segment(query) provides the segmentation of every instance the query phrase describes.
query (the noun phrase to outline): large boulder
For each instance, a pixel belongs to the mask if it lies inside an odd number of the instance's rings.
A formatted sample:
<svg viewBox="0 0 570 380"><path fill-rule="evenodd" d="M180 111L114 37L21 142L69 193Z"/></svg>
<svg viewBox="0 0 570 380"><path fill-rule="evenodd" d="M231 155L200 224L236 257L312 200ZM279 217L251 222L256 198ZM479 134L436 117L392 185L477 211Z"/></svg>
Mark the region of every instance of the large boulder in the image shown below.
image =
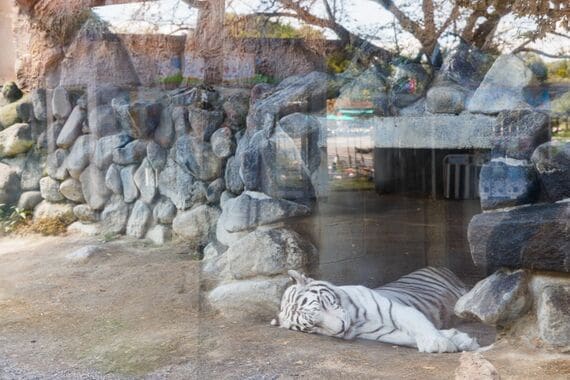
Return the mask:
<svg viewBox="0 0 570 380"><path fill-rule="evenodd" d="M261 129L267 114L280 118L292 113L299 112L304 112L319 111L325 108L330 77L328 74L317 72L312 72L305 75L292 76L284 80L267 96L258 100L252 104L247 120L247 128L255 130Z"/></svg>
<svg viewBox="0 0 570 380"><path fill-rule="evenodd" d="M137 169L137 165L130 165L121 169L120 174L123 193L123 197L125 202L130 203L134 202L139 196L139 191L136 185L134 178Z"/></svg>
<svg viewBox="0 0 570 380"><path fill-rule="evenodd" d="M239 143L248 145L240 156L240 175L246 190L259 191L275 198L282 198L290 200L299 200L306 201L315 197L314 189L310 176L310 172L303 159L293 139L279 127L276 127L273 134L267 139L265 130L255 133L248 143L244 138Z"/></svg>
<svg viewBox="0 0 570 380"><path fill-rule="evenodd" d="M567 348L570 341L570 285L557 284L554 284L543 287L539 297L537 308L537 316L540 338L552 345Z"/></svg>
<svg viewBox="0 0 570 380"><path fill-rule="evenodd" d="M0 131L0 157L12 157L26 152L34 145L34 141L32 138L32 131L29 124L19 123Z"/></svg>
<svg viewBox="0 0 570 380"><path fill-rule="evenodd" d="M73 205L65 203L51 203L47 201L43 201L38 204L34 210L33 217L35 220L50 219L60 219L68 222L72 222L75 220L75 216L73 212Z"/></svg>
<svg viewBox="0 0 570 380"><path fill-rule="evenodd" d="M168 155L168 150L164 148L154 141L150 141L147 146L147 158L152 168L158 172L159 172L165 167Z"/></svg>
<svg viewBox="0 0 570 380"><path fill-rule="evenodd" d="M121 168L117 165L111 164L108 169L105 176L105 183L107 187L113 194L117 194L119 195L123 194L123 189L121 177Z"/></svg>
<svg viewBox="0 0 570 380"><path fill-rule="evenodd" d="M17 205L18 209L30 211L34 209L41 201L42 203L43 198L40 191L27 191L22 193L18 201Z"/></svg>
<svg viewBox="0 0 570 380"><path fill-rule="evenodd" d="M21 187L23 191L39 190L39 181L42 177L45 169L45 164L46 158L39 153L35 150L31 150L27 155L21 175Z"/></svg>
<svg viewBox="0 0 570 380"><path fill-rule="evenodd" d="M127 223L126 232L127 235L132 237L139 238L139 239L144 237L152 217L152 212L148 205L144 201L138 200L134 205L131 214Z"/></svg>
<svg viewBox="0 0 570 380"><path fill-rule="evenodd" d="M496 137L495 138L494 154L522 160L529 160L537 147L542 144L550 140L550 121L548 115L530 110L510 110L500 112L497 117Z"/></svg>
<svg viewBox="0 0 570 380"><path fill-rule="evenodd" d="M174 219L172 225L174 233L182 238L194 248L202 247L206 246L209 241L215 234L216 224L220 214L220 211L214 207L205 205L201 205L190 210L179 212Z"/></svg>
<svg viewBox="0 0 570 380"><path fill-rule="evenodd" d="M80 204L73 208L73 212L76 218L81 222L86 224L97 223L100 219L100 213L91 209L88 205L84 204Z"/></svg>
<svg viewBox="0 0 570 380"><path fill-rule="evenodd" d="M249 110L250 96L247 92L240 91L231 94L224 98L222 106L225 116L225 123L231 130L240 130L245 126L247 115Z"/></svg>
<svg viewBox="0 0 570 380"><path fill-rule="evenodd" d="M46 173L51 177L58 180L63 180L68 177L68 173L67 169L65 165L65 161L68 155L67 151L63 149L57 149L47 155L46 162Z"/></svg>
<svg viewBox="0 0 570 380"><path fill-rule="evenodd" d="M321 125L319 121L315 116L298 113L294 113L280 119L279 125L284 132L295 141L300 141L300 146L304 147L300 151L300 153L304 163L311 173L315 171L319 168L321 158L319 145Z"/></svg>
<svg viewBox="0 0 570 380"><path fill-rule="evenodd" d="M4 129L10 126L22 121L18 115L17 109L19 102L17 102L1 106L0 107L0 130Z"/></svg>
<svg viewBox="0 0 570 380"><path fill-rule="evenodd" d="M142 140L137 139L127 144L123 147L118 148L113 151L113 162L120 165L124 165L137 164L141 162L145 158L147 151L147 142Z"/></svg>
<svg viewBox="0 0 570 380"><path fill-rule="evenodd" d="M290 218L309 215L311 211L309 207L286 200L272 198L262 193L247 191L237 197L229 200L225 203L222 212L219 222L223 225L226 230L230 232L235 232L253 229L258 226L276 223Z"/></svg>
<svg viewBox="0 0 570 380"><path fill-rule="evenodd" d="M67 90L63 86L59 86L54 89L52 96L52 115L58 120L65 120L70 114L72 110L72 106L69 94Z"/></svg>
<svg viewBox="0 0 570 380"><path fill-rule="evenodd" d="M81 135L75 142L70 151L68 156L66 157L64 165L70 175L74 178L78 179L84 169L88 166L95 151L97 143L97 139L92 135Z"/></svg>
<svg viewBox="0 0 570 380"><path fill-rule="evenodd" d="M168 159L166 166L160 173L158 179L158 189L160 194L171 200L178 209L183 210L189 208L192 204L192 187L194 180L191 174L184 168L179 165L172 159Z"/></svg>
<svg viewBox="0 0 570 380"><path fill-rule="evenodd" d="M45 89L33 89L30 95L33 107L34 116L38 120L43 121L47 121L46 93Z"/></svg>
<svg viewBox="0 0 570 380"><path fill-rule="evenodd" d="M171 227L159 224L154 226L150 228L146 234L145 238L151 241L157 245L162 245L168 242L172 239L172 231Z"/></svg>
<svg viewBox="0 0 570 380"><path fill-rule="evenodd" d="M525 88L536 84L536 79L533 73L526 65L522 59L514 55L502 55L496 60L491 68L487 73L483 81L472 97L468 105L468 111L474 113L495 114L505 110L526 109L530 107L525 96Z"/></svg>
<svg viewBox="0 0 570 380"><path fill-rule="evenodd" d="M69 148L82 133L83 123L86 117L86 112L83 108L79 106L75 106L69 117L67 119L63 126L63 127L57 138L57 146L61 148Z"/></svg>
<svg viewBox="0 0 570 380"><path fill-rule="evenodd" d="M558 141L552 141L541 145L535 150L531 158L536 168L543 190L551 201L558 201L566 198L570 198L570 142Z"/></svg>
<svg viewBox="0 0 570 380"><path fill-rule="evenodd" d="M396 66L396 69L392 79L391 94L391 103L399 108L407 107L424 96L428 88L431 78L430 76L421 64L417 63L404 63Z"/></svg>
<svg viewBox="0 0 570 380"><path fill-rule="evenodd" d="M104 233L115 234L120 234L124 232L126 227L130 209L128 204L118 195L114 195L106 205L100 216L102 228Z"/></svg>
<svg viewBox="0 0 570 380"><path fill-rule="evenodd" d="M83 194L88 205L95 210L102 210L111 195L111 191L105 186L105 173L92 164L87 167L80 176L79 180L81 182Z"/></svg>
<svg viewBox="0 0 570 380"><path fill-rule="evenodd" d="M21 190L20 185L20 177L17 173L15 169L5 164L0 162L0 204L11 205L15 205L19 198Z"/></svg>
<svg viewBox="0 0 570 380"><path fill-rule="evenodd" d="M570 236L567 231L570 214L570 203L566 202L551 204L541 204L518 208L510 211L496 212L491 212L475 215L469 223L468 236L472 257L475 264L490 271L505 267L513 269L526 268L536 270L544 270L570 273Z"/></svg>
<svg viewBox="0 0 570 380"><path fill-rule="evenodd" d="M224 175L226 183L225 186L229 191L235 194L241 193L244 189L244 184L241 178L240 173L240 162L235 156L231 156L228 160L226 164L225 175Z"/></svg>
<svg viewBox="0 0 570 380"><path fill-rule="evenodd" d="M152 203L157 193L156 174L149 161L148 158L145 158L140 166L137 170L134 175L134 180L136 185L139 190L140 194L140 199L149 204Z"/></svg>
<svg viewBox="0 0 570 380"><path fill-rule="evenodd" d="M482 210L497 209L532 203L538 197L539 189L536 172L533 166L526 161L510 159L493 159L482 167L480 174L479 189Z"/></svg>
<svg viewBox="0 0 570 380"><path fill-rule="evenodd" d="M15 82L7 82L9 83L5 83L2 87L2 95L7 101L11 103L16 101L23 97L23 92L20 90Z"/></svg>
<svg viewBox="0 0 570 380"><path fill-rule="evenodd" d="M462 88L456 85L446 84L448 85L440 85L431 87L427 92L425 106L427 111L431 113L459 114L464 110L466 94Z"/></svg>
<svg viewBox="0 0 570 380"><path fill-rule="evenodd" d="M212 181L221 175L222 165L222 160L214 154L210 144L202 141L198 138L186 135L181 137L177 140L174 149L174 153L175 161L181 166L189 171L196 178L202 181Z"/></svg>
<svg viewBox="0 0 570 380"><path fill-rule="evenodd" d="M502 269L476 284L474 288L466 294L459 298L455 306L455 314L463 319L480 321L486 324L496 326L496 325L505 326L524 315L532 303L528 285L529 279L529 275L527 271L523 270L517 270L511 271L507 269Z"/></svg>
<svg viewBox="0 0 570 380"><path fill-rule="evenodd" d="M171 107L166 107L162 110L160 122L154 133L154 140L160 145L165 148L170 148L175 140L176 139L174 127L173 108Z"/></svg>
<svg viewBox="0 0 570 380"><path fill-rule="evenodd" d="M64 200L64 196L60 193L59 189L60 185L60 182L49 177L45 177L40 180L40 191L43 198L48 201L54 203L60 202Z"/></svg>
<svg viewBox="0 0 570 380"><path fill-rule="evenodd" d="M317 254L315 247L303 239L298 233L285 229L259 229L249 234L230 246L226 253L229 271L233 279L247 279L259 276L272 276L285 273L291 269L305 270L314 263Z"/></svg>
<svg viewBox="0 0 570 380"><path fill-rule="evenodd" d="M288 276L279 276L268 279L256 279L226 283L212 290L207 296L208 300L214 309L217 310L226 318L233 321L238 320L268 320L275 317L279 310L281 297L289 282Z"/></svg>
<svg viewBox="0 0 570 380"><path fill-rule="evenodd" d="M191 108L189 111L189 120L192 131L195 137L199 139L200 141L209 142L212 135L221 125L224 119L224 115L222 111L216 110L206 110L198 108Z"/></svg>
<svg viewBox="0 0 570 380"><path fill-rule="evenodd" d="M153 216L154 220L158 223L165 224L171 224L173 220L176 215L177 210L175 205L167 198L160 198L157 202L153 210Z"/></svg>
<svg viewBox="0 0 570 380"><path fill-rule="evenodd" d="M160 103L156 103L144 101L138 101L128 105L128 119L131 125L131 132L135 138L145 139L153 136L161 121L162 110L162 106Z"/></svg>
<svg viewBox="0 0 570 380"><path fill-rule="evenodd" d="M212 146L212 150L215 155L220 158L226 158L230 156L233 152L235 148L235 145L233 141L231 128L226 127L217 130L213 133L210 140Z"/></svg>
<svg viewBox="0 0 570 380"><path fill-rule="evenodd" d="M88 117L88 123L91 134L92 134L98 138L110 135L118 134L121 130L120 125L116 117L114 109L109 105L101 105L90 110Z"/></svg>
<svg viewBox="0 0 570 380"><path fill-rule="evenodd" d="M448 54L445 58L438 74L438 81L450 81L456 83L461 87L470 90L475 90L479 85L487 72L493 63L493 58L491 55L484 53L475 47L461 42L457 47Z"/></svg>
<svg viewBox="0 0 570 380"><path fill-rule="evenodd" d="M131 141L131 137L125 133L122 133L114 135L106 136L99 139L96 146L93 157L94 164L100 169L104 170L108 168L113 161L113 154L116 150L124 147Z"/></svg>
<svg viewBox="0 0 570 380"><path fill-rule="evenodd" d="M373 66L352 80L342 86L340 90L340 94L335 103L335 108L339 110L342 109L359 108L357 109L367 108L374 109L377 115L388 115L389 98L387 80L385 76L375 67Z"/></svg>
<svg viewBox="0 0 570 380"><path fill-rule="evenodd" d="M85 200L82 191L81 183L77 180L73 178L68 178L60 184L59 191L64 197L73 202L78 203L83 203Z"/></svg>

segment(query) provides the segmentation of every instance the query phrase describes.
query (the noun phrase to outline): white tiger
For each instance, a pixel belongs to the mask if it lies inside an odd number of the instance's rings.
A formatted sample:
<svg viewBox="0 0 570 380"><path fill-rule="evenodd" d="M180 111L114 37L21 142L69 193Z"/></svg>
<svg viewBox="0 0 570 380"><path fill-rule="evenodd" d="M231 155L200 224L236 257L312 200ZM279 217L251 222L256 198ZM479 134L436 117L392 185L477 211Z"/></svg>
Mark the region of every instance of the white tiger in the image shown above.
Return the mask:
<svg viewBox="0 0 570 380"><path fill-rule="evenodd" d="M445 352L470 351L479 348L477 340L455 329L440 330L440 328L452 319L454 306L458 298L467 292L465 285L448 269L427 267L416 271L382 287L375 289L371 289L361 286L336 286L328 282L315 280L295 271L287 272L297 282L286 289L282 298L280 312L277 319L272 320L271 324L292 330L325 335L346 339L363 338L404 346L417 347L420 352L440 353Z"/></svg>

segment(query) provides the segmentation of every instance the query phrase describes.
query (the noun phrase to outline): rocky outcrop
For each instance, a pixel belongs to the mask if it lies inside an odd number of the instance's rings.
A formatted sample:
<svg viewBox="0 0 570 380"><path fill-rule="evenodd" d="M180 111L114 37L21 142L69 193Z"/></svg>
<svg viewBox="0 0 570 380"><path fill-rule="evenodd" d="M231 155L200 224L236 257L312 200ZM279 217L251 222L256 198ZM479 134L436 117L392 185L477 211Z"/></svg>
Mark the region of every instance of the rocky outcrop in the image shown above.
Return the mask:
<svg viewBox="0 0 570 380"><path fill-rule="evenodd" d="M537 170L541 185L545 193L550 201L558 201L563 199L570 198L570 143L561 141L553 141L540 145L534 152L531 159Z"/></svg>

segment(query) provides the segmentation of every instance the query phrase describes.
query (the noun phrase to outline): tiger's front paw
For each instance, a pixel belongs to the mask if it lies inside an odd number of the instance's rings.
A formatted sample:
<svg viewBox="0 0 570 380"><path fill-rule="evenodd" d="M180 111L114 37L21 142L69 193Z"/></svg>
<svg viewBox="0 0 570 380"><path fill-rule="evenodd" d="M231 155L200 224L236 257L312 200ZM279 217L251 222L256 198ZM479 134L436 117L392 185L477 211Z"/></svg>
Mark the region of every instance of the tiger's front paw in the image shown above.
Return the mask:
<svg viewBox="0 0 570 380"><path fill-rule="evenodd" d="M419 352L434 353L453 352L457 352L458 350L457 346L453 342L447 338L441 335L434 336L426 336L418 337L416 340L417 347Z"/></svg>
<svg viewBox="0 0 570 380"><path fill-rule="evenodd" d="M439 330L443 335L449 339L457 346L459 351L474 351L480 347L476 339L471 337L467 334L462 332L455 329L450 329L448 330Z"/></svg>

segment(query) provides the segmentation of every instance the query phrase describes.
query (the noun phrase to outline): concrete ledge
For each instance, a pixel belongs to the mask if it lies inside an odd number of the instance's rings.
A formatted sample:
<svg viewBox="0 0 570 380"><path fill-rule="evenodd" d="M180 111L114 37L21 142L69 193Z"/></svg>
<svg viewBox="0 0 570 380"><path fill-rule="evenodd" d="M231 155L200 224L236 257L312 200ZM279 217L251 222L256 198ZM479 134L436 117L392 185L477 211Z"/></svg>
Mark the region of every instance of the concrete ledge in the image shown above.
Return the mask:
<svg viewBox="0 0 570 380"><path fill-rule="evenodd" d="M413 117L402 117L376 118L370 119L367 123L374 126L374 140L376 148L411 148L420 149L424 148L441 149L492 149L496 122L494 117L464 113L460 115L440 115Z"/></svg>

